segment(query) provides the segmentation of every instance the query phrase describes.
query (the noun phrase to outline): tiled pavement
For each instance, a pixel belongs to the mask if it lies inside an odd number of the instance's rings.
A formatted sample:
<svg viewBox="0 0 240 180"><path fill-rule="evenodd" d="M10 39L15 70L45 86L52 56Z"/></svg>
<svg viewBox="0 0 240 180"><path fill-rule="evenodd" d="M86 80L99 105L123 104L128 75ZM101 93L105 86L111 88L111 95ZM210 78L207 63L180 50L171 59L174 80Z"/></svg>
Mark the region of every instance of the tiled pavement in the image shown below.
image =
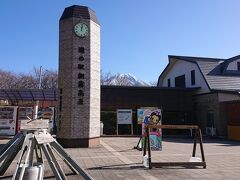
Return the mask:
<svg viewBox="0 0 240 180"><path fill-rule="evenodd" d="M170 167L147 169L142 166L142 152L132 148L138 143L138 138L128 137L102 137L100 146L96 148L82 148L66 149L67 152L78 162L80 166L88 172L94 179L98 180L107 179L111 180L130 179L134 179L138 180L145 179L151 180L158 179L205 179L217 180L224 179L228 180L231 179L240 179L240 142L227 141L218 139L204 139L204 148L207 165L206 170L200 167L191 169L183 167ZM175 161L188 161L191 155L193 146L191 138L169 138L163 138L163 151L159 152L152 152L152 160L158 162ZM81 179L81 176L73 175L66 165L59 159L59 161L67 175L67 179ZM11 179L16 163L16 158L4 176L0 177L0 179ZM45 179L55 179L46 161L45 166ZM197 146L197 156L200 156L199 146ZM4 144L8 140L0 140L0 144Z"/></svg>

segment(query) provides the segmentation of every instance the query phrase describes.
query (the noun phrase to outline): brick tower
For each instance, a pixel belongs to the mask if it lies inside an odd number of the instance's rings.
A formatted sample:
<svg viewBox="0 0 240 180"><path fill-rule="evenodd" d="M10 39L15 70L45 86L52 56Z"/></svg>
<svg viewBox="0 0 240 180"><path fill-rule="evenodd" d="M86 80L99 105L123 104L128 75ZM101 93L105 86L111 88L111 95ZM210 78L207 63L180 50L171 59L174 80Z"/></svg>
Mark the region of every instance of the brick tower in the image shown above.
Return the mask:
<svg viewBox="0 0 240 180"><path fill-rule="evenodd" d="M58 107L58 123L57 140L63 147L93 147L99 145L100 129L100 26L94 11L87 7L83 6L73 5L65 9L60 19L59 26L59 65L58 88L59 92Z"/></svg>

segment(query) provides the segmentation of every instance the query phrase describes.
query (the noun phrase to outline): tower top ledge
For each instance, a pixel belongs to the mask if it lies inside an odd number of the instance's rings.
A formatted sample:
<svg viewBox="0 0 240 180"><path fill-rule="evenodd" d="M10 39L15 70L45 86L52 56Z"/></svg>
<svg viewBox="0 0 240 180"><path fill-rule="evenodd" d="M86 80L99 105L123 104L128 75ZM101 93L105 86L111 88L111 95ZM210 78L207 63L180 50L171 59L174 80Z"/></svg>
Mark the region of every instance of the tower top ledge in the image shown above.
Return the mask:
<svg viewBox="0 0 240 180"><path fill-rule="evenodd" d="M78 18L89 19L93 21L98 24L99 24L99 22L94 11L88 7L86 6L85 6L74 5L70 6L66 8L65 9L60 19L60 21L64 19L72 18L73 17Z"/></svg>

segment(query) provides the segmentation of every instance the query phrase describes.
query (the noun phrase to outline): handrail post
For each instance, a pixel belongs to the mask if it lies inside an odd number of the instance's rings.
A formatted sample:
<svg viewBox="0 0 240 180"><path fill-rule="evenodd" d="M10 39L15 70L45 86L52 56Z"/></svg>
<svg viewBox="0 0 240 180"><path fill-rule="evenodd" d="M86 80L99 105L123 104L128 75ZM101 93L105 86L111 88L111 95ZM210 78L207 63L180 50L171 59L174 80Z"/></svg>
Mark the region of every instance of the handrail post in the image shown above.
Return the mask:
<svg viewBox="0 0 240 180"><path fill-rule="evenodd" d="M148 126L146 127L147 133L147 139L148 153L149 169L152 169L151 158L151 149L150 138L149 127Z"/></svg>
<svg viewBox="0 0 240 180"><path fill-rule="evenodd" d="M147 135L146 137L144 133L143 136L145 136L144 139L144 147L143 156L147 155L146 154L147 144Z"/></svg>
<svg viewBox="0 0 240 180"><path fill-rule="evenodd" d="M202 163L203 161L205 164L203 167L204 168L206 168L206 166L204 152L203 148L202 137L201 130L202 129L198 128L198 134L200 143L199 141L200 145L200 147L202 159Z"/></svg>
<svg viewBox="0 0 240 180"><path fill-rule="evenodd" d="M196 153L196 151L197 139L198 133L196 128L194 131L194 143L193 148L192 157L195 157Z"/></svg>

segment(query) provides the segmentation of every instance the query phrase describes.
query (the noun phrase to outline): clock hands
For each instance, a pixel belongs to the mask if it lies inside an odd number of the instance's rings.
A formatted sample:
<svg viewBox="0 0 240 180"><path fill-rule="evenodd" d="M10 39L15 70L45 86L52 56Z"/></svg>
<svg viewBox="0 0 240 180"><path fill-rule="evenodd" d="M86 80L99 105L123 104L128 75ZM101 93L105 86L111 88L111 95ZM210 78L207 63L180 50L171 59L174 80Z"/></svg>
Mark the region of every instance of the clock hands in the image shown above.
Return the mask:
<svg viewBox="0 0 240 180"><path fill-rule="evenodd" d="M77 35L77 36L82 37L84 37L88 35L88 30L89 32L87 25L83 23L78 23L77 25L76 23L74 30Z"/></svg>

